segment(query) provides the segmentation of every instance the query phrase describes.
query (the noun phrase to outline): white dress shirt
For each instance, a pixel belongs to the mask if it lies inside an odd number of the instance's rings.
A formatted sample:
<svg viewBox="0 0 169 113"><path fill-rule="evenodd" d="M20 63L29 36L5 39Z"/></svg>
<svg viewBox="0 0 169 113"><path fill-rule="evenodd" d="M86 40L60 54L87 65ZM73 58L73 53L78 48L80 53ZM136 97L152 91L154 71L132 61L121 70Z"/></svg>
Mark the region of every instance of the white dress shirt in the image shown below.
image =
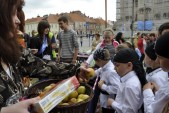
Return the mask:
<svg viewBox="0 0 169 113"><path fill-rule="evenodd" d="M153 93L151 89L147 89L143 91L144 101L144 107L145 113L162 113L163 109L165 106L169 101L169 81L168 83L161 87L155 94L155 96Z"/></svg>
<svg viewBox="0 0 169 113"><path fill-rule="evenodd" d="M168 73L163 71L162 68L157 68L157 69L146 75L146 78L148 82L154 82L160 87L161 87L167 83L168 83Z"/></svg>
<svg viewBox="0 0 169 113"><path fill-rule="evenodd" d="M88 58L86 61L87 64L92 65L92 63L94 59L93 60L93 55L96 50L99 49L102 43L101 41L96 47L94 51L92 53Z"/></svg>
<svg viewBox="0 0 169 113"><path fill-rule="evenodd" d="M102 90L107 92L108 93L110 94L108 95L106 95L101 93L100 96L100 101L101 107L107 108L107 102L108 98L110 98L114 96L116 93L117 95L118 86L120 82L120 78L119 76L114 69L114 66L112 62L110 60L108 63L101 68L100 68L97 70L95 72L97 76L100 76L100 80L103 80L104 82L104 83L101 88Z"/></svg>
<svg viewBox="0 0 169 113"><path fill-rule="evenodd" d="M131 71L121 78L121 82L119 86L119 87L116 97L115 101L113 101L112 106L117 112L118 113L138 113L138 111L140 108L143 102L143 100L141 84L135 72L133 71Z"/></svg>

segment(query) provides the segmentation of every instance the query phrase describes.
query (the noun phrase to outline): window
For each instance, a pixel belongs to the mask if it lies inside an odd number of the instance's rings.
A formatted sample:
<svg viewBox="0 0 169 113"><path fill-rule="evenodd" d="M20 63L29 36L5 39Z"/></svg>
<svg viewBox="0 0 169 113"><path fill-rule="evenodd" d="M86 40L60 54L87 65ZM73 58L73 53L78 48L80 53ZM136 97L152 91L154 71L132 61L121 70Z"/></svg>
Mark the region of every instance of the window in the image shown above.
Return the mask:
<svg viewBox="0 0 169 113"><path fill-rule="evenodd" d="M167 16L167 14L165 12L163 15L163 18L166 18Z"/></svg>

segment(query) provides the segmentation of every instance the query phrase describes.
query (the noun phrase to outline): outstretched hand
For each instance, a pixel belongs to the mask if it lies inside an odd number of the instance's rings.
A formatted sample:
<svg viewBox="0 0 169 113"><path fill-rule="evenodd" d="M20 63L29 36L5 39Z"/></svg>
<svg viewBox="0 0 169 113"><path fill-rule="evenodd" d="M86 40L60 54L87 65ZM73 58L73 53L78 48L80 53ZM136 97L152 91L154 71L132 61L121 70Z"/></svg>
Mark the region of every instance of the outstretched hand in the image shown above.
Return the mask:
<svg viewBox="0 0 169 113"><path fill-rule="evenodd" d="M40 99L40 97L35 97L37 98L34 98L26 100L16 103L16 104L5 107L2 108L0 113L30 113L29 109L31 105L32 105L39 101Z"/></svg>

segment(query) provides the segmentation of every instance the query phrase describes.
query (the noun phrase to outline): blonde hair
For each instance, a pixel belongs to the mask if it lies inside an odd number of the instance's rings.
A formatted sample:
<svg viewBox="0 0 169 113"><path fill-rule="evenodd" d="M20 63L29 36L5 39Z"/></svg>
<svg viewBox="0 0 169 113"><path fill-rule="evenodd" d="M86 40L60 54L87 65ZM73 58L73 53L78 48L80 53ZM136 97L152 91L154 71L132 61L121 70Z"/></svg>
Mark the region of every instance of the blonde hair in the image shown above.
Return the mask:
<svg viewBox="0 0 169 113"><path fill-rule="evenodd" d="M112 29L110 28L106 28L104 31L104 33L108 33L106 34L110 35L114 34Z"/></svg>

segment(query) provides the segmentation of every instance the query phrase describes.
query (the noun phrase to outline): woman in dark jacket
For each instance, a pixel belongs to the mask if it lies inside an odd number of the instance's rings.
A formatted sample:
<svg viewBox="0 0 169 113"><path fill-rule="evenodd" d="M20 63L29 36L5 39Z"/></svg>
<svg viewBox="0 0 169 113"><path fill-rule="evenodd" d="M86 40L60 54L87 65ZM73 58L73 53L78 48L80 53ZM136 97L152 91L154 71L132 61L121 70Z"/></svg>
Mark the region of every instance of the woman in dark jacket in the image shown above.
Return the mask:
<svg viewBox="0 0 169 113"><path fill-rule="evenodd" d="M56 41L54 36L52 33L52 36L48 34L52 32L49 32L50 28L50 27L49 23L45 20L43 20L39 22L38 27L38 35L34 38L31 40L30 47L32 49L38 49L38 51L35 55L41 58L46 58L44 59L49 58L50 60L52 53L52 49L56 49L55 48Z"/></svg>

